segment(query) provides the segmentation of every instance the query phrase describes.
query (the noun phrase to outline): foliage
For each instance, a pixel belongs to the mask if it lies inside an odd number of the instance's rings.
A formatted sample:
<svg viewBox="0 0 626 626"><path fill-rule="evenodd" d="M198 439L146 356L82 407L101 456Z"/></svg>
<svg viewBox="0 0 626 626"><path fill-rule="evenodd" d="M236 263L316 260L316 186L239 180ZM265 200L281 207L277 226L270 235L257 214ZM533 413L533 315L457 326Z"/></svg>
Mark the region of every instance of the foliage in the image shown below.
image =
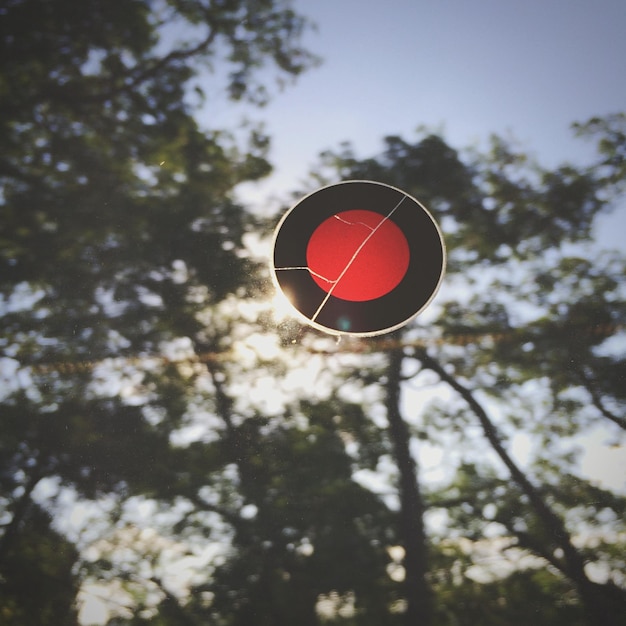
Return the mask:
<svg viewBox="0 0 626 626"><path fill-rule="evenodd" d="M0 102L2 232L0 238L3 404L0 420L0 617L9 624L88 622L77 601L96 585L109 597L109 625L138 624L424 624L617 624L624 612L624 494L586 479L579 470L576 444L598 428L618 447L624 442L624 258L616 253L599 253L587 243L598 217L615 205L623 191L624 115L593 119L575 130L598 141L598 159L588 167L543 168L514 146L494 137L487 154L457 152L440 137L425 132L414 142L390 136L377 158L359 159L347 145L324 155L315 181L365 177L397 185L429 206L444 228L449 253L448 278L425 327L417 321L386 341L331 343L313 332L293 336L293 323L280 323L265 296L267 281L242 240L257 223L234 199L237 185L266 174L268 139L258 128L236 133L198 127L194 106L212 104L210 93L263 104L272 73L282 82L311 66L315 59L298 44L306 22L279 0L57 1L17 0L0 8L1 43ZM417 462L427 449L443 452L443 478L431 484ZM526 463L511 452L520 432L534 445Z"/></svg>
<svg viewBox="0 0 626 626"><path fill-rule="evenodd" d="M281 81L310 67L316 59L298 43L306 22L283 1L239 0L217 2L165 0L77 1L17 0L0 7L0 135L3 147L0 163L2 230L0 241L3 372L20 372L3 391L1 475L3 534L0 540L0 560L15 559L14 544L26 531L26 519L40 505L52 510L63 490L91 500L110 494L122 502L135 492L168 499L175 495L167 488L180 451L172 447L170 437L183 420L193 396L187 372L159 360L147 365L137 358L176 349L180 338L190 338L199 352L205 339L198 313L238 290L244 291L254 264L243 251L242 239L249 217L232 196L238 182L258 179L270 170L265 157L269 139L253 128L244 142L219 129L201 129L194 117L194 102L202 101L207 84L231 99L258 102L266 98L272 73ZM63 622L45 617L46 601L42 595L39 623Z"/></svg>
<svg viewBox="0 0 626 626"><path fill-rule="evenodd" d="M504 540L540 558L545 567L554 568L576 590L574 614L587 623L620 623L626 610L622 564L624 496L588 482L580 474L571 445L599 427L615 442L624 442L624 388L623 325L625 317L624 257L616 253L598 254L587 242L597 217L612 208L624 183L619 156L623 150L624 115L616 115L577 126L578 132L596 135L602 160L586 169L566 165L548 171L499 138L493 138L490 153L460 155L439 137L426 134L413 145L398 137L387 137L384 150L377 158L358 160L348 145L324 155L318 180L375 178L403 189L429 205L444 228L449 258L447 284L437 302L430 329L443 338L437 349L429 348L428 335L416 322L404 331L389 356L386 380L372 383L385 389L392 433L395 407L402 404L397 381L403 377L415 390L432 386L432 374L459 399L439 401L424 411L410 412L412 426L422 439L447 448L455 442L457 478L451 476L448 462L448 484L432 495L424 493L416 472L398 451L410 448L407 435L400 433L395 458L400 474L398 485L403 511L413 498L422 502L422 514L413 513L413 526L403 534L408 568L410 536L422 532L425 503L446 516L445 532L475 542L483 537ZM464 586L475 587L463 573L462 580L447 591L458 605L447 607L453 623L465 623ZM510 440L521 431L535 442L529 465L522 467L510 453ZM429 558L416 546L415 579L430 580L431 565L439 558L432 547ZM488 623L497 618L497 603L482 613L471 613L470 623ZM415 583L405 589L410 606L422 603ZM494 584L493 589L525 579L521 572ZM600 584L589 579L590 567L603 572ZM471 593L472 601L491 591L486 585ZM476 433L480 433L492 450L487 457ZM552 619L565 621L568 609L562 608ZM437 607L425 621L437 623ZM593 549L582 539L591 532ZM435 592L444 588L432 581Z"/></svg>
<svg viewBox="0 0 626 626"><path fill-rule="evenodd" d="M38 506L32 506L22 520L22 527L3 556L0 571L3 583L0 587L0 623L9 625L38 626L43 623L71 626L78 624L74 605L79 582L73 568L78 555L75 546L52 528L50 516Z"/></svg>

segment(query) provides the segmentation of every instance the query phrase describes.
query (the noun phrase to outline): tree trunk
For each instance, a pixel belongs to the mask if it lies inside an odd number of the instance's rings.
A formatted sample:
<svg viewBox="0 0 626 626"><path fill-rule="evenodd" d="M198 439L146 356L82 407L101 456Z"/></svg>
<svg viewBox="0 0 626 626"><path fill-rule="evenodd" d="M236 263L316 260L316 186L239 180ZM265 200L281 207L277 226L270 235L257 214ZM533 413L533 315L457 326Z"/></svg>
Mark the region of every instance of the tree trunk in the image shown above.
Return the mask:
<svg viewBox="0 0 626 626"><path fill-rule="evenodd" d="M400 410L401 369L403 354L401 348L390 352L385 389L386 393L385 401L390 435L394 448L395 459L399 474L399 482L398 486L401 506L400 515L400 535L405 552L404 560L405 576L405 592L407 601L406 622L407 626L431 626L433 611L432 593L426 578L428 563L426 540L423 517L425 507L419 488L416 463L410 452L410 435L407 425L403 419Z"/></svg>
<svg viewBox="0 0 626 626"><path fill-rule="evenodd" d="M19 528L31 505L31 496L33 491L43 476L34 468L24 487L24 491L16 502L13 510L13 514L11 520L4 528L4 532L0 539L0 564L4 563L8 553L19 532Z"/></svg>

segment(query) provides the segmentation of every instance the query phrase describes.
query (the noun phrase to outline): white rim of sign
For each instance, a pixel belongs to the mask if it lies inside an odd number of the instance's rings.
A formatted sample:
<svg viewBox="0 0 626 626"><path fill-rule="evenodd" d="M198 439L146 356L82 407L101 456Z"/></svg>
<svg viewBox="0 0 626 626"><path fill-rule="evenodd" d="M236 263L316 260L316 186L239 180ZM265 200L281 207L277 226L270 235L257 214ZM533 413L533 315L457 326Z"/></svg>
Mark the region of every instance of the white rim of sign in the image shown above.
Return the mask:
<svg viewBox="0 0 626 626"><path fill-rule="evenodd" d="M330 335L337 336L371 337L390 333L406 325L424 311L431 303L438 293L446 272L447 258L447 252L445 242L441 228L428 209L418 200L404 191L394 186L376 181L356 179L342 181L323 186L309 193L301 198L284 213L274 231L272 240L270 260L270 271L272 282L278 296L286 302L295 316L305 324ZM312 320L296 308L278 282L277 272L288 268L276 268L274 262L274 253L276 242L283 224L297 207L308 198L326 189L340 185L357 183L371 184L388 188L402 194L402 198L390 211L383 221L387 220L404 199L408 198L421 208L431 221L438 236L442 252L441 269L437 283L430 296L424 304L414 313L395 325L374 331L360 332L342 331L322 325L315 320L329 296L327 296L316 312ZM296 269L311 272L308 266Z"/></svg>

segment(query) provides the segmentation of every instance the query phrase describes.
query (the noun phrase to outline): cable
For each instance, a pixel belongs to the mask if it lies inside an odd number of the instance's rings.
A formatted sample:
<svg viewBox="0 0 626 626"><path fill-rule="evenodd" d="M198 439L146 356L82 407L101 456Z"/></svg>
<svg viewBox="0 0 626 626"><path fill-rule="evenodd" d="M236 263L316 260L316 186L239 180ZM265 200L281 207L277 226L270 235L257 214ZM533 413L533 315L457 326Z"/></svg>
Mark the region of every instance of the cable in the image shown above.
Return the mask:
<svg viewBox="0 0 626 626"><path fill-rule="evenodd" d="M344 342L335 344L334 348L318 348L304 345L305 349L314 354L329 355L344 353L361 354L370 354L408 348L425 348L444 345L465 346L472 344L479 344L487 340L497 343L516 341L532 342L543 338L537 334L524 329L512 329L507 331L448 334L440 337L410 340L396 339L362 339L357 342ZM108 357L97 360L73 361L61 361L31 364L21 363L21 368L29 368L34 375L46 375L54 373L65 375L88 373L103 363L111 361L122 361L126 365L140 365L149 361L155 361L160 364L204 363L224 361L232 357L233 349L221 351L212 351L202 352L192 357L170 358L159 354L140 356L118 357ZM624 329L625 324L604 324L600 325L564 325L541 329L544 336L547 329L551 331L550 336L554 338L554 330L565 331L597 337L608 337Z"/></svg>

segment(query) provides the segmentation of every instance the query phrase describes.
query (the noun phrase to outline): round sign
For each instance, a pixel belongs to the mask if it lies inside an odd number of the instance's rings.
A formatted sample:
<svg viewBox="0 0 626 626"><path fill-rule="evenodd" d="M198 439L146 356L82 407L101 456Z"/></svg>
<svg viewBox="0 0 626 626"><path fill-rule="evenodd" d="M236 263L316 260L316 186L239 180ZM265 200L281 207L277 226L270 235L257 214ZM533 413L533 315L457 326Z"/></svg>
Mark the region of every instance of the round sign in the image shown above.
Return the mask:
<svg viewBox="0 0 626 626"><path fill-rule="evenodd" d="M271 268L274 282L308 324L329 333L368 336L386 333L401 327L421 312L430 302L439 288L445 270L445 247L441 231L431 215L421 203L397 188L373 181L346 181L317 190L303 198L283 216L275 231Z"/></svg>

